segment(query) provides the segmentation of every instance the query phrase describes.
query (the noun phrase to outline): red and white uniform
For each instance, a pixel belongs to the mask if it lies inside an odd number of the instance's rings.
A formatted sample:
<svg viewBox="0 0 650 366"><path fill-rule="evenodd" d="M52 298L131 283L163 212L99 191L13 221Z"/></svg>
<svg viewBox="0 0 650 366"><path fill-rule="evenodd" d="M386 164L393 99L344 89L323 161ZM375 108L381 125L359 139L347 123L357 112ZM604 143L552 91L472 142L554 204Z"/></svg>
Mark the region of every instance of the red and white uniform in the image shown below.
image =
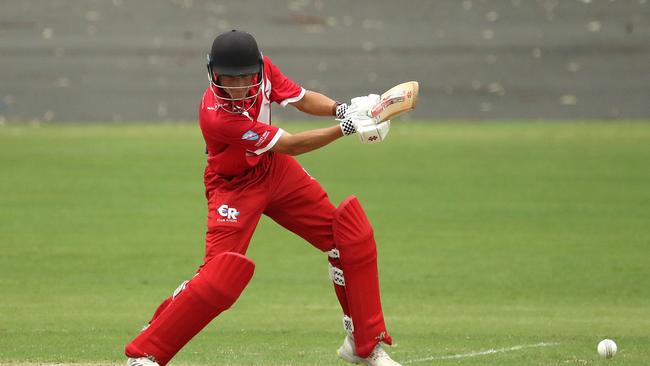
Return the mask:
<svg viewBox="0 0 650 366"><path fill-rule="evenodd" d="M265 214L284 227L300 236L322 251L334 250L336 240L341 256L330 254L328 258L330 265L336 268L347 268L345 284L335 282L334 288L344 313L354 319L355 344L360 357L367 357L379 341L391 342L385 327L380 304L375 245L371 227L355 197L347 198L338 209L334 207L320 184L307 173L292 156L269 151L282 135L283 130L271 125L270 103L275 102L283 105L300 100L306 91L286 77L265 56L262 91L257 100L246 113L231 113L221 108L211 89L206 90L202 99L199 114L199 122L207 146L208 160L204 178L208 203L208 216L206 240L206 252L203 264L194 278L180 286L172 297L165 300L158 308L148 327L126 346L125 354L132 358L153 357L163 366L197 333L217 315L231 306L249 281L253 273L253 263L244 256L261 215Z"/></svg>
<svg viewBox="0 0 650 366"><path fill-rule="evenodd" d="M300 100L305 95L305 90L281 73L268 57L264 57L264 79L260 87L262 91L253 105L248 111L239 114L228 112L219 106L220 101L209 88L204 92L199 111L199 122L203 136L207 145L208 159L204 180L208 202L208 228L206 238L206 262L214 256L226 251L232 251L244 254L262 212L324 251L334 248L331 230L334 208L320 184L306 173L293 157L283 154L274 153L270 151L284 131L271 124L271 102L285 105Z"/></svg>

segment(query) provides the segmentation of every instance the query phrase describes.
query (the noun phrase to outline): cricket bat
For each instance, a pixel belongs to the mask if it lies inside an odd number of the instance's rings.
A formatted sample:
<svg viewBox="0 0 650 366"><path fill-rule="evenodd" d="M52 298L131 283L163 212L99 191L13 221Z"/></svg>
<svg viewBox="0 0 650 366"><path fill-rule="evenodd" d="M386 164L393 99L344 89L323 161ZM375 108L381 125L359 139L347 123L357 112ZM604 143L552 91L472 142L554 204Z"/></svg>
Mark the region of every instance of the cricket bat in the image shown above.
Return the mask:
<svg viewBox="0 0 650 366"><path fill-rule="evenodd" d="M390 119L415 108L417 102L419 87L419 83L415 81L404 82L393 87L381 95L380 101L371 108L368 112L369 116L376 119L375 120L379 123Z"/></svg>

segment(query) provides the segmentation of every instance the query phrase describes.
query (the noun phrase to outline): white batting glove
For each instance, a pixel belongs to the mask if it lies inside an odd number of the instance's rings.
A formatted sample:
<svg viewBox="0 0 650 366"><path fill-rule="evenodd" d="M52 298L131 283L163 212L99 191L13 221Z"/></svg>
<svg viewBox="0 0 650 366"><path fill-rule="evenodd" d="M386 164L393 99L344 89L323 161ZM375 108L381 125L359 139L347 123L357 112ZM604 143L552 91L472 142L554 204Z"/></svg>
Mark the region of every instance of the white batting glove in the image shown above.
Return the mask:
<svg viewBox="0 0 650 366"><path fill-rule="evenodd" d="M370 119L374 122L371 125L361 126L357 128L357 132L361 143L368 144L373 143L377 143L383 141L386 137L389 131L390 127L390 120L387 120L379 124L375 124L373 119Z"/></svg>
<svg viewBox="0 0 650 366"><path fill-rule="evenodd" d="M337 119L341 121L340 125L344 135L348 135L357 132L362 143L374 143L383 141L389 132L390 126L390 121L385 121L378 124L374 118L369 117L369 110L380 101L380 96L376 94L370 94L367 96L352 98L350 106L340 104L337 108Z"/></svg>
<svg viewBox="0 0 650 366"><path fill-rule="evenodd" d="M355 133L356 129L352 120L352 115L348 113L349 107L347 104L343 103L344 104L339 104L336 108L336 120L340 121L339 125L344 136L348 136Z"/></svg>
<svg viewBox="0 0 650 366"><path fill-rule="evenodd" d="M368 111L379 101L380 96L375 94L371 94L367 96L353 98L350 105L344 104L338 105L336 109L336 119L340 121L341 130L345 136L351 135L357 131L357 127L362 126L371 122L367 120L368 118Z"/></svg>
<svg viewBox="0 0 650 366"><path fill-rule="evenodd" d="M370 95L353 98L351 101L350 110L355 111L359 115L363 115L367 116L369 115L368 111L375 105L379 102L381 97L376 94L368 94Z"/></svg>

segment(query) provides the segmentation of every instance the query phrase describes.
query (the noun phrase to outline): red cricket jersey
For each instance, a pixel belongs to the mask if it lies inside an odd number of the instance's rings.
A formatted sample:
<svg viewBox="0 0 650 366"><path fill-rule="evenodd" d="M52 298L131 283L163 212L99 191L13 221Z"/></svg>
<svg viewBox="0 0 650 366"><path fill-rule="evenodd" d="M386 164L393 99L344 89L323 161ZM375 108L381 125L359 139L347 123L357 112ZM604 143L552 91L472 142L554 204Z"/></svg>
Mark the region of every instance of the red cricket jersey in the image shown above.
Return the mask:
<svg viewBox="0 0 650 366"><path fill-rule="evenodd" d="M208 164L205 177L215 175L230 177L241 175L249 169L257 165L262 159L269 158L265 153L273 147L284 131L276 126L271 125L271 116L270 105L272 101L285 106L290 103L300 100L305 95L305 90L281 73L278 67L274 65L268 57L264 56L263 82L260 86L262 91L252 107L245 113L231 113L221 108L210 87L204 92L199 109L199 124L207 146Z"/></svg>

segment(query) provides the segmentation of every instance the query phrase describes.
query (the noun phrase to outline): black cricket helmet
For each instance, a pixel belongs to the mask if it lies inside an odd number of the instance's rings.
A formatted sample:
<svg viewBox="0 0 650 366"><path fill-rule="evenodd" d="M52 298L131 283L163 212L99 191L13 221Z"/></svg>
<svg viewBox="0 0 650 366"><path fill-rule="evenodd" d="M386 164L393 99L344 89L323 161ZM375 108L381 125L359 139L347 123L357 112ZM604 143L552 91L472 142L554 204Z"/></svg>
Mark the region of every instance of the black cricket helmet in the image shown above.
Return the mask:
<svg viewBox="0 0 650 366"><path fill-rule="evenodd" d="M263 80L263 57L253 36L247 32L236 30L232 30L218 35L214 40L208 58L207 66L211 90L219 101L219 105L229 112L240 113L249 109L254 105L261 90L260 86ZM255 74L252 84L235 88L247 89L248 93L244 98L231 98L219 81L219 76L241 76Z"/></svg>

